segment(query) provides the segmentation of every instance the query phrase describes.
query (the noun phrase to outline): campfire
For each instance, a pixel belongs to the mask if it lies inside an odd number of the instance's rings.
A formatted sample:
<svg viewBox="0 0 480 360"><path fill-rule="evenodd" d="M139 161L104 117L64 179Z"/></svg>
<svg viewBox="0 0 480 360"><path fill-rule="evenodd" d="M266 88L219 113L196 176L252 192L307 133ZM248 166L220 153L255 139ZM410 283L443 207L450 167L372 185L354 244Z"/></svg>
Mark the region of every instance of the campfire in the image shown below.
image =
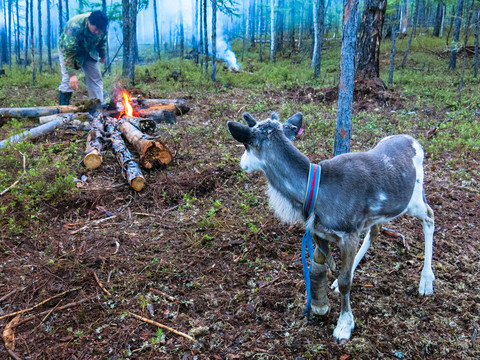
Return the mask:
<svg viewBox="0 0 480 360"><path fill-rule="evenodd" d="M112 151L121 167L123 175L134 190L139 191L143 189L146 182L141 169L151 169L157 166L169 164L173 158L171 153L166 145L156 137L152 136L159 122L176 123L176 116L180 116L190 111L184 99L151 99L135 98L125 89L118 87L114 90L113 102L105 109L96 109L92 119L85 125L89 129L83 163L89 169L97 169L103 162L102 153L108 149ZM78 125L82 123L77 119L80 115L87 116L86 111L93 112L94 108L98 106L98 102L80 106L65 106L30 108L14 108L0 109L0 120L12 117L39 117L44 124L25 132L19 136L0 142L0 148L8 141L17 142L26 136L38 137L62 125ZM131 144L131 148L138 154L139 162L137 162L127 146L126 142Z"/></svg>

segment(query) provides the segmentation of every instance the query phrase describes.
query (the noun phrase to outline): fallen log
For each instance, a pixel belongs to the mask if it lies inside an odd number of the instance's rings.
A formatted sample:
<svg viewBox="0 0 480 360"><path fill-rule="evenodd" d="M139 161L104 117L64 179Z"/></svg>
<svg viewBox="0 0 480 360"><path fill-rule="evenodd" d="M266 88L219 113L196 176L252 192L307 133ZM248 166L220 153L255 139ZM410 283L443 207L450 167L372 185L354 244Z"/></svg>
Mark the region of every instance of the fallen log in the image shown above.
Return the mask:
<svg viewBox="0 0 480 360"><path fill-rule="evenodd" d="M155 108L148 108L144 109L138 109L138 113L140 117L147 117L153 119L157 124L160 123L168 123L175 124L176 122L176 117L174 113L174 112L168 110Z"/></svg>
<svg viewBox="0 0 480 360"><path fill-rule="evenodd" d="M175 115L180 115L180 116L189 112L190 108L187 104L187 101L184 99L136 99L139 106L142 107L150 107L160 105L165 105L172 104L174 105Z"/></svg>
<svg viewBox="0 0 480 360"><path fill-rule="evenodd" d="M133 125L138 129L143 132L148 134L152 134L155 132L157 124L156 124L155 120L149 118L145 118L133 117L125 116L118 120L118 123L123 121L127 121Z"/></svg>
<svg viewBox="0 0 480 360"><path fill-rule="evenodd" d="M167 146L157 139L153 139L139 130L129 122L125 121L121 121L117 126L118 129L135 148L140 155L140 162L143 167L150 170L156 162L161 165L165 165L171 162L173 158Z"/></svg>
<svg viewBox="0 0 480 360"><path fill-rule="evenodd" d="M49 133L73 119L73 113L72 116L58 119L25 131L23 133L12 136L0 142L0 148L5 147L8 143L14 144L19 142L23 140L28 137L29 139L33 139Z"/></svg>
<svg viewBox="0 0 480 360"><path fill-rule="evenodd" d="M113 152L122 169L122 173L132 188L137 191L141 191L144 187L146 182L140 169L133 156L127 148L123 140L120 132L115 129L115 124L111 121L106 121L106 130L110 135L110 139Z"/></svg>
<svg viewBox="0 0 480 360"><path fill-rule="evenodd" d="M104 126L101 115L96 115L90 124L91 128L87 137L86 146L83 162L86 167L90 169L96 169L102 164L103 160L101 153L103 148L104 139L102 131L103 133Z"/></svg>

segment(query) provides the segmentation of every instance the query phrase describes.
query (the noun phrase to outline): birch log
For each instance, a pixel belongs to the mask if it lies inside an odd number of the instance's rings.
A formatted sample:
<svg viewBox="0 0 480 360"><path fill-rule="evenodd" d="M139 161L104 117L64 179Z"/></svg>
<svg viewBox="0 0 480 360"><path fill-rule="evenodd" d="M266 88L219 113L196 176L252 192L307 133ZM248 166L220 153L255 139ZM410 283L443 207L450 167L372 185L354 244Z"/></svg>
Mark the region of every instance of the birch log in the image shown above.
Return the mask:
<svg viewBox="0 0 480 360"><path fill-rule="evenodd" d="M138 129L143 132L148 134L152 134L155 132L157 124L156 123L154 119L148 118L144 118L134 117L124 116L119 120L119 123L125 121L127 121L133 125Z"/></svg>
<svg viewBox="0 0 480 360"><path fill-rule="evenodd" d="M118 124L118 129L135 148L140 156L140 162L143 167L150 170L156 162L161 165L165 165L171 162L173 158L167 146L157 139L153 139L139 130L129 122L125 121Z"/></svg>
<svg viewBox="0 0 480 360"><path fill-rule="evenodd" d="M61 118L33 128L25 131L23 133L12 136L0 142L0 148L5 147L8 143L14 144L19 142L23 140L28 137L30 139L37 138L41 136L49 133L53 131L58 127L63 126L67 121L71 121L73 117L69 117Z"/></svg>
<svg viewBox="0 0 480 360"><path fill-rule="evenodd" d="M102 132L104 127L101 114L92 120L90 124L91 128L87 137L86 148L84 155L83 163L86 167L90 169L96 169L102 164L103 160L101 153L103 148L104 141Z"/></svg>
<svg viewBox="0 0 480 360"><path fill-rule="evenodd" d="M133 156L127 148L123 140L120 132L115 129L113 122L109 121L106 124L106 130L110 135L110 139L112 147L112 150L118 162L122 168L122 173L132 188L137 191L141 191L144 187L146 182L140 169Z"/></svg>
<svg viewBox="0 0 480 360"><path fill-rule="evenodd" d="M151 107L161 105L165 105L174 104L173 110L175 114L180 116L189 112L190 108L187 104L187 101L184 99L137 99L137 102L140 107Z"/></svg>
<svg viewBox="0 0 480 360"><path fill-rule="evenodd" d="M140 117L147 117L152 119L157 123L168 123L175 124L176 122L176 118L175 113L171 110L162 109L158 106L154 106L144 109L140 109L139 108L138 113Z"/></svg>

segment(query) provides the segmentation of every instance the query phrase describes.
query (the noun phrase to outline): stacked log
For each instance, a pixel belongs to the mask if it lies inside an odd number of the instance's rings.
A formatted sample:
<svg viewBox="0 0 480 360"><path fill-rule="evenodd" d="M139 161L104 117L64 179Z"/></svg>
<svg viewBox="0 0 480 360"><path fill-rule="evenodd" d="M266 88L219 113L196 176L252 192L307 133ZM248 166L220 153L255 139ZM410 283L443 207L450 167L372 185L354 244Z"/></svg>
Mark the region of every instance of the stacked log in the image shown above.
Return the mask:
<svg viewBox="0 0 480 360"><path fill-rule="evenodd" d="M122 174L126 179L132 188L137 191L141 191L144 187L146 182L144 177L140 169L133 156L126 146L120 132L115 128L115 124L110 119L106 123L105 127L110 136L109 140L110 140L113 152L122 169Z"/></svg>
<svg viewBox="0 0 480 360"><path fill-rule="evenodd" d="M129 121L120 121L118 127L118 129L135 148L140 156L140 161L142 166L147 169L150 169L157 163L161 165L165 165L171 162L173 158L166 145L159 140L154 139L143 133L134 126Z"/></svg>
<svg viewBox="0 0 480 360"><path fill-rule="evenodd" d="M100 114L93 118L90 124L91 128L88 134L86 144L86 150L85 150L83 162L86 167L90 169L96 169L102 164L103 160L101 153L103 148L104 141L103 136L104 125L102 119L102 115Z"/></svg>

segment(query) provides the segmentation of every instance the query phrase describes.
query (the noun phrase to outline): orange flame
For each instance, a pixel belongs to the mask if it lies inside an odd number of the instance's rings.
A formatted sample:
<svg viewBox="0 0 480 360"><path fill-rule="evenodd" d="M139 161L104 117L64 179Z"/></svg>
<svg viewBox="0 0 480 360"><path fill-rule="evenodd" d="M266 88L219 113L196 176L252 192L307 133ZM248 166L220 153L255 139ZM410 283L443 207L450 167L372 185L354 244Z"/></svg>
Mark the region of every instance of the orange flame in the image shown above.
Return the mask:
<svg viewBox="0 0 480 360"><path fill-rule="evenodd" d="M123 116L128 116L132 117L134 116L138 116L138 113L135 108L130 95L125 89L121 88L117 88L118 92L117 93L117 103L122 105L119 105L119 110L120 112L118 118L120 118Z"/></svg>

